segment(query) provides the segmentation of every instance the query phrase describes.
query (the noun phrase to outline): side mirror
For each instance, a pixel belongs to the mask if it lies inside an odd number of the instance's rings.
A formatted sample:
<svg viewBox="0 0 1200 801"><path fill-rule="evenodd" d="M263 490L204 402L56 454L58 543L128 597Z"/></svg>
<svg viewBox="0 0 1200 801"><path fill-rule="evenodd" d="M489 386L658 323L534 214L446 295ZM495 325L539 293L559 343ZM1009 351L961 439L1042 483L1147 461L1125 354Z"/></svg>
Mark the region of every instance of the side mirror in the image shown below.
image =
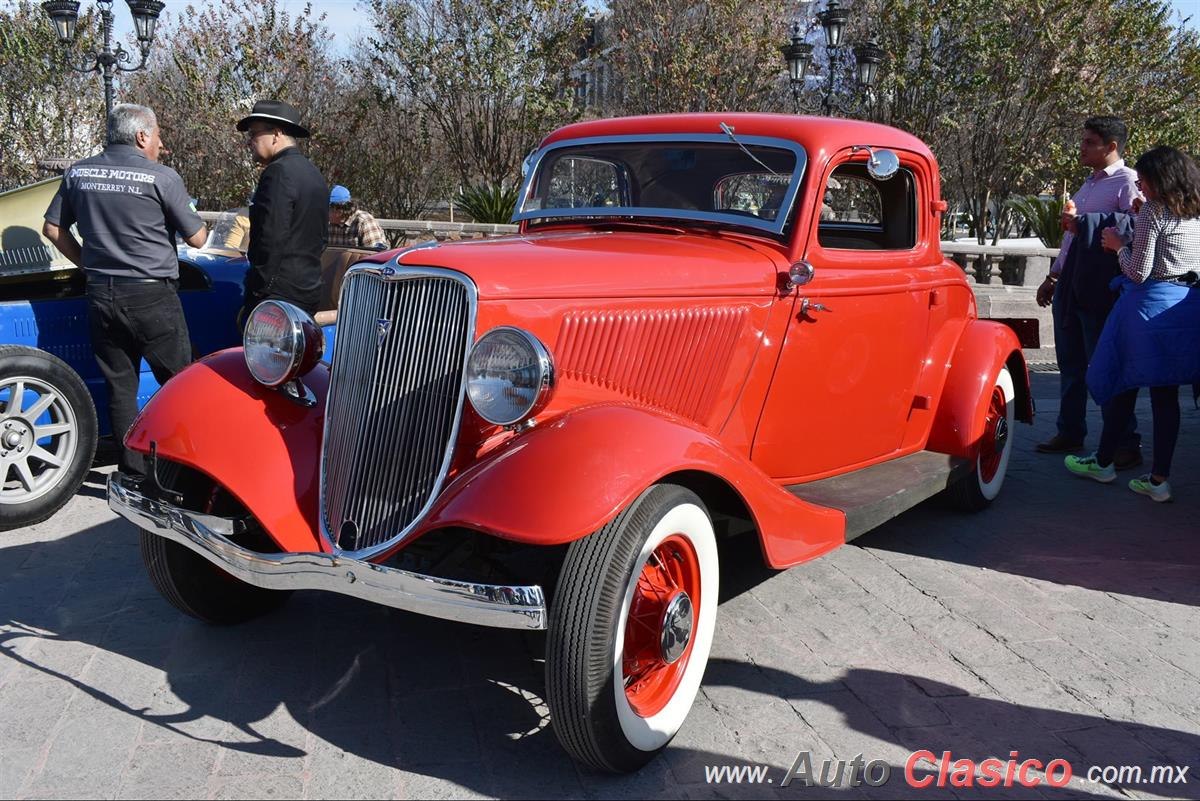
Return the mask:
<svg viewBox="0 0 1200 801"><path fill-rule="evenodd" d="M873 180L882 181L890 179L898 172L900 164L899 158L895 152L885 149L877 150L868 146L853 146L852 152L866 150L869 155L867 166L868 173Z"/></svg>
<svg viewBox="0 0 1200 801"><path fill-rule="evenodd" d="M873 179L881 181L891 179L899 169L899 158L895 152L888 150L880 150L872 153L868 163L868 173Z"/></svg>
<svg viewBox="0 0 1200 801"><path fill-rule="evenodd" d="M794 289L807 284L811 281L814 275L814 269L810 262L801 260L792 265L789 271L788 276L783 288L785 294L790 292Z"/></svg>

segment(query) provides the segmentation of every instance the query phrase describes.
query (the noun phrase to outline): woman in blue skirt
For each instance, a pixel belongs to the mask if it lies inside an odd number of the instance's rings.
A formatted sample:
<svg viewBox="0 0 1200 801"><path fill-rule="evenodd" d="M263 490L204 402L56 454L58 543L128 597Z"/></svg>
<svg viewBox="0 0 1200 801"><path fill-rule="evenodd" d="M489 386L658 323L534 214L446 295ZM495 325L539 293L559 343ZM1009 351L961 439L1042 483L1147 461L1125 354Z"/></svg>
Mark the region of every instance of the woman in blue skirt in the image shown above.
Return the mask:
<svg viewBox="0 0 1200 801"><path fill-rule="evenodd" d="M1153 414L1153 465L1150 473L1129 482L1130 489L1159 502L1172 500L1168 477L1180 426L1179 385L1200 382L1200 286L1196 285L1200 265L1200 170L1188 156L1171 147L1156 147L1137 160L1138 187L1146 198L1137 218L1132 245L1124 242L1112 227L1102 231L1103 247L1116 252L1123 275L1113 281L1120 284L1121 294L1108 318L1088 368L1087 386L1103 412L1103 429L1097 453L1087 457L1066 456L1066 468L1077 475L1108 483L1117 477L1112 463L1118 436L1134 410L1139 387L1149 387Z"/></svg>

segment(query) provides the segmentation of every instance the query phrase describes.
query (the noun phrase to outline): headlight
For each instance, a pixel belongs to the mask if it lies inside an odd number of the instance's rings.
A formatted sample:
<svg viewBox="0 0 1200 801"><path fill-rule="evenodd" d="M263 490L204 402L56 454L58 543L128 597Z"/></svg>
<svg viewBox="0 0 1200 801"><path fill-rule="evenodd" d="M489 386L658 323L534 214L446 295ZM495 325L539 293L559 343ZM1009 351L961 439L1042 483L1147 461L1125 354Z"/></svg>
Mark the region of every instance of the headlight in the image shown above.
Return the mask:
<svg viewBox="0 0 1200 801"><path fill-rule="evenodd" d="M276 387L310 371L320 359L324 350L324 338L321 330L307 313L287 302L268 300L255 307L247 322L244 335L244 356L248 369L256 380L269 387Z"/></svg>
<svg viewBox="0 0 1200 801"><path fill-rule="evenodd" d="M467 393L472 406L483 419L496 425L507 426L525 420L545 405L553 384L553 365L548 351L531 333L512 327L500 327L490 331L477 342L471 352L467 367Z"/></svg>

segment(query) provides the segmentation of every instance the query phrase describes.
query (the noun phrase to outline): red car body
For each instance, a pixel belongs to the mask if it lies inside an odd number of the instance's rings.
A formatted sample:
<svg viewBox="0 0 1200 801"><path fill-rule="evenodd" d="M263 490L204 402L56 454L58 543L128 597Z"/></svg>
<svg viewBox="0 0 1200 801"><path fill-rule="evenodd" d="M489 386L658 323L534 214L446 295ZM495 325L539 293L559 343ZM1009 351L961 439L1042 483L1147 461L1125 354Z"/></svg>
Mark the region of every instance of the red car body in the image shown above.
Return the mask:
<svg viewBox="0 0 1200 801"><path fill-rule="evenodd" d="M969 494L984 506L999 488L1011 443L1008 423L1033 419L1027 375L1016 336L1005 326L977 319L974 297L961 268L944 257L938 243L943 211L937 162L922 141L894 129L856 121L771 115L701 114L598 120L564 127L542 142L543 155L569 143L689 141L689 136L721 137L724 123L746 141L790 143L803 157L790 207L773 232L699 220L631 217L522 218L518 235L379 254L355 269L385 274L432 268L465 277L477 293L473 339L503 326L521 329L544 344L553 361L553 386L543 407L520 425L493 426L463 401L442 481L402 535L367 553L361 563L385 566L431 533L465 530L517 546L565 546L625 530L624 516L655 486L683 487L713 514L744 520L757 533L766 564L781 569L817 557L912 504L884 486L867 512L831 500L847 480L869 488L906 480L888 466L938 463L944 467L921 498L956 481L977 482ZM148 405L125 439L129 446L202 474L253 518L281 554L323 554L342 566L363 554L338 548L337 521L322 520L323 455L330 376L349 345L344 293L334 367L319 364L302 378L316 405L306 406L251 377L239 348L204 359L169 382ZM642 607L678 626L687 649L682 659L667 646L666 621L647 642L665 677L651 689L625 692L634 714L653 721L692 676L677 665L689 658L702 604L715 605L715 589L703 587L686 542L671 552L684 567L674 583L694 582L684 610L625 601L631 615ZM587 721L574 721L559 737L572 755L599 768L634 768L666 743L631 724L613 745ZM863 192L880 186L884 215L893 192L908 240L881 248L875 223L822 221L830 195L857 181ZM883 148L897 155L901 184L873 183L866 165ZM630 672L633 636L626 630L616 656ZM565 689L553 712L567 717L575 696ZM388 437L366 420L361 437ZM113 507L125 514L130 496L117 494ZM404 452L404 436L394 434L397 454Z"/></svg>

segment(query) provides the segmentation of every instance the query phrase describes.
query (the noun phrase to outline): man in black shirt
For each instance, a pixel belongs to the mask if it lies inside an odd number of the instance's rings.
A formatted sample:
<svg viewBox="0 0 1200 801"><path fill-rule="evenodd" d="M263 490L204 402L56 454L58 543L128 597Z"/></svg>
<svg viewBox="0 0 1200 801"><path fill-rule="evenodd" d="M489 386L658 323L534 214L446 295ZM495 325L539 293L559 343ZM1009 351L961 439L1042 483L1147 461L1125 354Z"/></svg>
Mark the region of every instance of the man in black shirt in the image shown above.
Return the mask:
<svg viewBox="0 0 1200 801"><path fill-rule="evenodd" d="M146 107L122 103L114 108L107 122L107 146L102 153L75 163L65 173L59 189L45 215L44 234L69 259L84 270L87 280L88 313L93 349L107 385L113 436L122 439L136 416L141 359L146 359L159 383L164 383L191 362L191 346L177 288L179 266L175 240L177 232L190 246L201 247L207 238L207 229L196 212L180 177L173 169L156 163L164 147L154 111ZM140 453L123 448L120 468L133 480L143 475L145 464ZM69 229L76 224L83 241L82 247Z"/></svg>
<svg viewBox="0 0 1200 801"><path fill-rule="evenodd" d="M237 130L245 133L247 147L257 162L264 165L249 208L250 230L248 257L251 266L246 283L246 298L242 313L243 322L258 303L268 299L287 301L314 315L320 301L321 279L320 258L328 237L328 188L320 172L298 149L296 139L310 136L300 123L297 109L282 101L264 100L256 103L251 114L238 122Z"/></svg>

